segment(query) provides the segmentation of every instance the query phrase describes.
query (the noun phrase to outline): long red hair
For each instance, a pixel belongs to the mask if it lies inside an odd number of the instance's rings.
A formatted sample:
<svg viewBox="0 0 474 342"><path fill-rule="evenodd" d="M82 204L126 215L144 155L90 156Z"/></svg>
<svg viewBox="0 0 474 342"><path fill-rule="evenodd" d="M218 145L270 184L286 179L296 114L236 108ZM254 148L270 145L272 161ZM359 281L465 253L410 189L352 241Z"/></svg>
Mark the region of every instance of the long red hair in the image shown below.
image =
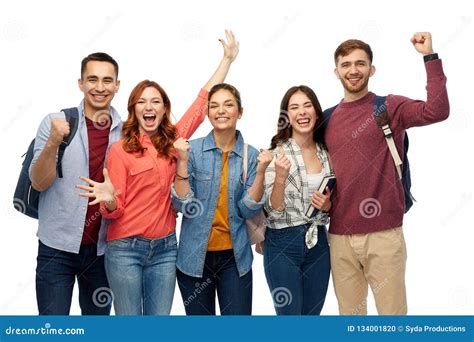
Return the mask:
<svg viewBox="0 0 474 342"><path fill-rule="evenodd" d="M168 96L162 87L154 81L144 80L137 84L130 94L128 102L128 117L123 126L122 132L123 136L123 142L122 144L125 151L131 153L136 152L143 153L145 149L141 144L139 138L139 123L135 113L135 106L146 88L152 87L158 90L162 97L165 108L165 113L159 126L154 134L149 137L159 154L166 156L170 158L175 158L173 144L177 134L175 126L171 122L170 118L171 110L171 104Z"/></svg>

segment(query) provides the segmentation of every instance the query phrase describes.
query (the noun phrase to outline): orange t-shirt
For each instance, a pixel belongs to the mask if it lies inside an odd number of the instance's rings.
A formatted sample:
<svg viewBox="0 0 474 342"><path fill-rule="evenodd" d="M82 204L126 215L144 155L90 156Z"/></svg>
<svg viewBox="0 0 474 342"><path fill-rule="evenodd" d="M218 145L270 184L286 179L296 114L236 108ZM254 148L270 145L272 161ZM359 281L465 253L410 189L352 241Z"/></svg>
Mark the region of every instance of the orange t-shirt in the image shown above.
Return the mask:
<svg viewBox="0 0 474 342"><path fill-rule="evenodd" d="M227 184L228 180L228 162L229 152L222 152L222 165L220 185L218 199L214 218L212 223L211 232L208 243L208 251L218 251L232 249L232 244L230 232L230 226L228 216L228 188Z"/></svg>
<svg viewBox="0 0 474 342"><path fill-rule="evenodd" d="M105 205L101 202L101 211L104 217L112 220L108 227L107 240L112 240L134 236L140 236L150 239L165 237L175 231L176 223L176 214L171 205L170 191L176 172L176 161L158 154L151 141L147 135L142 135L139 140L146 149L143 154L137 153L128 153L123 150L122 139L111 146L107 159L107 168L116 193L117 209L111 212L106 209ZM189 139L203 121L207 113L207 102L208 92L203 88L195 101L176 125L178 136Z"/></svg>

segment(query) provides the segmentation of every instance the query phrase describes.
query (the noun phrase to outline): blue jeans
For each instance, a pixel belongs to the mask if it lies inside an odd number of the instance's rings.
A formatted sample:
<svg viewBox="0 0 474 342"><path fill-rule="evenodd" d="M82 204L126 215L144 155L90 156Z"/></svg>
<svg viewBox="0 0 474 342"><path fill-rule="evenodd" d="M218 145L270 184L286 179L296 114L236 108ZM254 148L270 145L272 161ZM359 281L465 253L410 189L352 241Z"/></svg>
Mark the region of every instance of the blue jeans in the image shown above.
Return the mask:
<svg viewBox="0 0 474 342"><path fill-rule="evenodd" d="M281 229L267 229L264 246L264 266L267 282L269 286L277 315L319 315L323 307L328 287L330 272L330 257L326 231L324 226L318 227L318 242L313 248L308 249L305 243L305 237L307 226L298 226Z"/></svg>
<svg viewBox="0 0 474 342"><path fill-rule="evenodd" d="M132 237L108 241L105 254L105 266L111 289L114 296L114 307L116 315L170 315L174 293L176 277L177 242L175 232L163 238L157 239L149 239L141 237Z"/></svg>
<svg viewBox="0 0 474 342"><path fill-rule="evenodd" d="M251 315L252 305L252 269L240 278L234 257L233 249L221 251L207 251L202 278L193 277L185 274L178 269L177 272L177 279L187 315L216 315L216 307L215 298L217 293L221 315Z"/></svg>
<svg viewBox="0 0 474 342"><path fill-rule="evenodd" d="M39 240L36 274L36 293L39 315L69 315L75 281L77 276L79 292L79 302L82 315L109 315L112 303L110 291L104 267L104 256L97 256L97 245L82 245L78 254L58 250L47 246Z"/></svg>

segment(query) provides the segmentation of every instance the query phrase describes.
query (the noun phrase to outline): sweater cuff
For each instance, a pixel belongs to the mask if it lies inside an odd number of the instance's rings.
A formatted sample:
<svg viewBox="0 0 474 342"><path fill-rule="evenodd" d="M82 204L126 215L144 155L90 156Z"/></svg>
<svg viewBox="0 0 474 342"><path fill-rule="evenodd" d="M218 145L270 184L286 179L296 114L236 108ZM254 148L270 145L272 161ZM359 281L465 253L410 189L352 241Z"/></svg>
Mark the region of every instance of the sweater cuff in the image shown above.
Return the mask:
<svg viewBox="0 0 474 342"><path fill-rule="evenodd" d="M425 63L426 73L427 71L427 77L428 79L432 79L441 77L445 77L442 64L442 60L441 59L437 59Z"/></svg>

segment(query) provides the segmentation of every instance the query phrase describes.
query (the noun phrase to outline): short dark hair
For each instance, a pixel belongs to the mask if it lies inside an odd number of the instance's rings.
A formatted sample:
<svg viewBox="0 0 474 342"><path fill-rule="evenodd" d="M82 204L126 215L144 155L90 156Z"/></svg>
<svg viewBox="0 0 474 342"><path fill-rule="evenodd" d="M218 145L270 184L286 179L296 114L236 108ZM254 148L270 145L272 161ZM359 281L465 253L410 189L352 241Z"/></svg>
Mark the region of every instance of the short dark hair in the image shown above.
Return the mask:
<svg viewBox="0 0 474 342"><path fill-rule="evenodd" d="M237 107L239 112L242 112L242 103L240 93L237 89L237 88L229 84L225 83L220 83L215 85L214 85L209 92L208 97L208 106L212 96L218 91L221 90L226 90L230 92L234 97L237 103Z"/></svg>
<svg viewBox="0 0 474 342"><path fill-rule="evenodd" d="M334 53L334 59L336 66L337 64L337 60L339 56L346 56L356 49L360 49L366 52L369 58L371 64L373 59L373 54L370 45L360 40L354 39L349 39L340 44L337 48Z"/></svg>
<svg viewBox="0 0 474 342"><path fill-rule="evenodd" d="M106 53L101 52L97 52L89 55L82 60L81 65L81 78L82 78L85 72L87 65L88 62L93 61L109 62L110 63L114 66L115 73L117 78L118 78L119 67L117 62L109 55Z"/></svg>

